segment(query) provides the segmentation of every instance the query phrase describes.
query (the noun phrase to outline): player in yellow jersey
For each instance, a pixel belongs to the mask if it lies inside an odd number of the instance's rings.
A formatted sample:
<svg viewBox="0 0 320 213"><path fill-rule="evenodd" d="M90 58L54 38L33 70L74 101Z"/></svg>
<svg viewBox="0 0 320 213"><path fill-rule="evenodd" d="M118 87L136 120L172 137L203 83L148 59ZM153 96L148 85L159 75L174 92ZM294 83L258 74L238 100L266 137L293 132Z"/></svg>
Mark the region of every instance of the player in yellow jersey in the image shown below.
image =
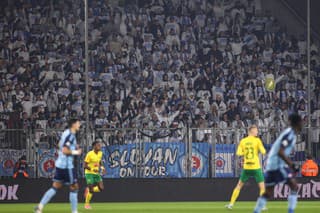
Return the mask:
<svg viewBox="0 0 320 213"><path fill-rule="evenodd" d="M232 194L230 202L225 208L232 209L235 202L236 201L245 182L247 182L250 177L253 177L258 184L260 189L260 195L262 195L265 191L264 176L261 167L260 163L259 154L260 153L264 155L266 151L261 140L258 136L258 129L256 125L251 125L248 130L248 136L241 140L237 150L237 156L243 157L244 162L243 169L241 174L240 179Z"/></svg>
<svg viewBox="0 0 320 213"><path fill-rule="evenodd" d="M85 191L85 209L91 209L90 202L92 198L93 194L93 193L102 191L104 188L103 182L102 178L100 174L100 170L104 175L106 171L102 164L102 156L103 154L101 150L101 144L102 140L101 139L97 139L93 142L92 146L92 150L88 152L86 156L84 161L85 175L87 186L86 190Z"/></svg>

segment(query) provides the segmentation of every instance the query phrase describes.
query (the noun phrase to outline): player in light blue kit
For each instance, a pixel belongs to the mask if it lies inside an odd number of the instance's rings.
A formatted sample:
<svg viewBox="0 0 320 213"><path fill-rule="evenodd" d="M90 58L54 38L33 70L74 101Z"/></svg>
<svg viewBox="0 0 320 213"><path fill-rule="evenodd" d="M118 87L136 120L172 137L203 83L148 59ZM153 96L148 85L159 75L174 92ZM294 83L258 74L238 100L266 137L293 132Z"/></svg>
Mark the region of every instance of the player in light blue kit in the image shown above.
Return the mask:
<svg viewBox="0 0 320 213"><path fill-rule="evenodd" d="M75 135L78 130L79 132L80 126L80 121L77 119L71 119L68 123L68 129L64 131L62 135L60 140L59 145L58 157L55 163L56 169L55 175L53 179L53 184L51 188L45 193L40 202L35 208L35 213L41 213L44 207L51 199L56 193L58 189L59 189L65 185L69 185L70 189L70 193L69 197L72 209L72 213L78 213L77 209L78 201L78 191L79 187L77 181L77 173L74 164L74 157L82 154L82 150L78 148Z"/></svg>
<svg viewBox="0 0 320 213"><path fill-rule="evenodd" d="M296 209L298 195L297 194L298 186L296 181L294 177L297 172L299 172L299 166L294 164L289 157L295 146L296 142L297 134L301 131L302 127L302 120L300 116L296 114L289 115L289 120L290 126L282 132L273 145L268 155L267 163L265 171L265 179L266 191L263 195L258 198L254 213L260 213L266 204L268 199L273 195L274 186L280 183L285 183L289 185L291 192L288 198L288 213L294 213L295 207Z"/></svg>

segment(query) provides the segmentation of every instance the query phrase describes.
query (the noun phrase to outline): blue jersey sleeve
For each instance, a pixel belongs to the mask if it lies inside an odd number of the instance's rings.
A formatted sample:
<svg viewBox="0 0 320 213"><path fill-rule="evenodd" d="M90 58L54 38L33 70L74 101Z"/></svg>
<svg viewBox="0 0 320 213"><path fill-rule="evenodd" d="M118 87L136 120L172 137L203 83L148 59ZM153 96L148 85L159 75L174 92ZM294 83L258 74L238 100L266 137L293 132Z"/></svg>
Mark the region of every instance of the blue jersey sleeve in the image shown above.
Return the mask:
<svg viewBox="0 0 320 213"><path fill-rule="evenodd" d="M285 149L289 147L293 144L294 140L294 133L292 129L291 131L290 131L286 134L283 136L281 143L281 148L284 148Z"/></svg>
<svg viewBox="0 0 320 213"><path fill-rule="evenodd" d="M63 143L63 147L66 147L70 149L70 147L72 144L71 138L71 134L69 134L65 139Z"/></svg>
<svg viewBox="0 0 320 213"><path fill-rule="evenodd" d="M71 142L72 137L71 133L69 131L65 131L62 135L61 137L60 144L60 148L63 149L61 148L66 147L70 149L71 144L72 146L72 140Z"/></svg>

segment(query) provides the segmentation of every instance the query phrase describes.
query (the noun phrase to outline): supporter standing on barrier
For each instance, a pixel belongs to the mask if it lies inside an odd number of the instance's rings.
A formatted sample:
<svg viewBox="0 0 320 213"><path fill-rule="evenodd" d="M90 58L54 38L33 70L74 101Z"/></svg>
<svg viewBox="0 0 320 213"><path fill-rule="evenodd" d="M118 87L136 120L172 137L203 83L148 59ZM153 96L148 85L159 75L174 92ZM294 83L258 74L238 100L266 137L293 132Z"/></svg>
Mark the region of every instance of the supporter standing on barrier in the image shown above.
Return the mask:
<svg viewBox="0 0 320 213"><path fill-rule="evenodd" d="M288 197L288 213L294 213L297 203L298 193L297 195L298 187L297 183L294 177L299 171L299 166L294 164L289 157L291 153L295 146L296 142L297 134L301 131L302 127L302 121L301 117L297 114L291 114L289 118L290 127L284 130L276 140L268 154L265 177L266 192L258 198L255 209L254 208L254 213L260 213L262 209L266 204L268 199L273 195L275 185L280 183L284 183L288 184L291 190L290 194Z"/></svg>
<svg viewBox="0 0 320 213"><path fill-rule="evenodd" d="M40 202L35 208L35 213L41 213L44 207L55 195L58 189L59 189L64 185L70 185L70 193L69 197L72 209L72 213L78 213L77 209L78 201L78 191L79 187L77 181L77 173L74 164L74 160L75 156L81 155L82 151L78 147L75 134L79 131L80 127L80 121L77 119L70 119L68 123L68 129L64 131L61 137L59 144L59 148L58 157L55 163L56 168L56 172L53 180L53 184L51 188L45 193Z"/></svg>
<svg viewBox="0 0 320 213"><path fill-rule="evenodd" d="M103 181L101 175L99 174L100 170L104 175L106 171L102 164L102 158L103 154L101 150L101 144L102 140L101 139L97 139L93 142L92 146L92 150L88 152L86 156L84 161L85 175L87 186L88 186L85 191L85 209L91 209L90 202L92 198L93 194L102 191L104 188Z"/></svg>
<svg viewBox="0 0 320 213"><path fill-rule="evenodd" d="M265 154L266 151L260 138L258 138L258 127L255 125L251 125L248 130L248 136L241 140L236 153L239 156L243 156L244 164L240 179L232 194L230 202L225 208L232 209L236 201L245 182L251 177L255 178L255 179L259 186L260 190L260 195L262 195L265 191L264 178L260 163L259 153Z"/></svg>

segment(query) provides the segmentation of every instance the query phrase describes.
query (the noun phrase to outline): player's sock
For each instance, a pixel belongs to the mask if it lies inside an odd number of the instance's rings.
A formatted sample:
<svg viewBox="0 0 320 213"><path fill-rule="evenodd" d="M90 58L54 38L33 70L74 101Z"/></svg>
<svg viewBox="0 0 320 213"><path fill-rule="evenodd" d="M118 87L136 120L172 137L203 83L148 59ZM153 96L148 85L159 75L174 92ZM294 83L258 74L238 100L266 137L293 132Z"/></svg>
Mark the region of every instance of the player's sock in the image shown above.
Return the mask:
<svg viewBox="0 0 320 213"><path fill-rule="evenodd" d="M89 205L93 195L91 192L88 192L85 200L85 204L88 205Z"/></svg>
<svg viewBox="0 0 320 213"><path fill-rule="evenodd" d="M49 202L56 193L57 189L56 189L52 187L52 188L49 189L43 196L38 206L38 207L41 211L45 205Z"/></svg>
<svg viewBox="0 0 320 213"><path fill-rule="evenodd" d="M267 200L265 197L261 196L260 196L257 201L254 211L254 213L260 213L265 206L266 206Z"/></svg>
<svg viewBox="0 0 320 213"><path fill-rule="evenodd" d="M234 205L234 204L238 197L240 193L240 190L237 188L235 188L232 194L232 196L230 201L230 205Z"/></svg>
<svg viewBox="0 0 320 213"><path fill-rule="evenodd" d="M291 191L291 193L288 197L288 211L289 213L293 213L297 205L298 200L298 196L296 191Z"/></svg>
<svg viewBox="0 0 320 213"><path fill-rule="evenodd" d="M78 198L78 190L74 190L76 191L70 191L69 196L70 201L72 210L72 212L77 212Z"/></svg>
<svg viewBox="0 0 320 213"><path fill-rule="evenodd" d="M93 189L94 192L100 192L100 190L98 186L95 186Z"/></svg>

